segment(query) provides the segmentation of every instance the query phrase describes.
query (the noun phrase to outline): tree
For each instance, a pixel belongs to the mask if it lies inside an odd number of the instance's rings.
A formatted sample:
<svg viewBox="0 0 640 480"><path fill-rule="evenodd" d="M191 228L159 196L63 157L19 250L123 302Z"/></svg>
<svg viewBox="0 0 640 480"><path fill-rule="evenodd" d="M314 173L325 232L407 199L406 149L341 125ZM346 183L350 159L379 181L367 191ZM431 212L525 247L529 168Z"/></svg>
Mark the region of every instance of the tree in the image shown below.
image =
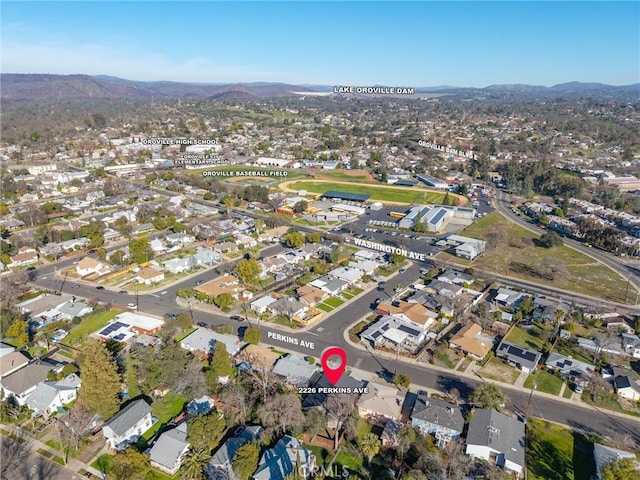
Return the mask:
<svg viewBox="0 0 640 480"><path fill-rule="evenodd" d="M234 370L231 355L228 354L226 346L223 342L215 342L214 349L209 368L209 372L214 376L215 382L213 383L218 383L220 377L225 377L233 374Z"/></svg>
<svg viewBox="0 0 640 480"><path fill-rule="evenodd" d="M259 218L254 220L254 231L259 235L262 231L264 227L264 221L261 219Z"/></svg>
<svg viewBox="0 0 640 480"><path fill-rule="evenodd" d="M26 345L29 341L28 324L25 320L18 318L13 321L5 333L7 337L14 339L14 343L18 346L22 346Z"/></svg>
<svg viewBox="0 0 640 480"><path fill-rule="evenodd" d="M224 310L230 307L235 302L235 298L230 293L226 292L221 294L214 297L214 304L221 309Z"/></svg>
<svg viewBox="0 0 640 480"><path fill-rule="evenodd" d="M80 446L80 442L85 438L90 435L91 431L90 427L94 416L80 400L77 400L68 412L58 417L56 425L66 455L68 456L70 449L78 450Z"/></svg>
<svg viewBox="0 0 640 480"><path fill-rule="evenodd" d="M304 244L305 240L305 236L300 232L296 230L292 230L284 235L282 239L288 247L295 248L299 248Z"/></svg>
<svg viewBox="0 0 640 480"><path fill-rule="evenodd" d="M469 397L469 401L477 408L483 408L500 410L505 400L505 396L498 386L492 383L484 382L475 389L474 390Z"/></svg>
<svg viewBox="0 0 640 480"><path fill-rule="evenodd" d="M219 415L215 410L207 415L200 415L188 420L187 433L187 440L195 450L202 449L208 452L215 448L223 437L226 430L226 423L223 417Z"/></svg>
<svg viewBox="0 0 640 480"><path fill-rule="evenodd" d="M238 480L248 480L257 468L259 456L259 446L254 442L247 443L238 448L232 460L232 468Z"/></svg>
<svg viewBox="0 0 640 480"><path fill-rule="evenodd" d="M238 278L244 283L251 283L255 282L261 272L261 267L257 260L252 258L245 258L237 262L234 270Z"/></svg>
<svg viewBox="0 0 640 480"><path fill-rule="evenodd" d="M120 250L116 250L109 258L109 261L115 265L121 266L124 265L126 255L124 251Z"/></svg>
<svg viewBox="0 0 640 480"><path fill-rule="evenodd" d="M230 385L225 388L221 395L223 405L223 412L229 424L241 424L245 422L253 410L254 400L243 385Z"/></svg>
<svg viewBox="0 0 640 480"><path fill-rule="evenodd" d="M146 475L150 468L147 457L142 453L138 451L133 447L130 447L113 457L110 475L114 480L137 480L144 477Z"/></svg>
<svg viewBox="0 0 640 480"><path fill-rule="evenodd" d="M119 410L120 379L117 366L109 352L101 341L91 341L82 352L81 371L82 383L78 395L89 410L94 413L98 413L105 421Z"/></svg>
<svg viewBox="0 0 640 480"><path fill-rule="evenodd" d="M305 243L319 243L321 239L321 237L319 233L310 233L306 234L305 239Z"/></svg>
<svg viewBox="0 0 640 480"><path fill-rule="evenodd" d="M556 246L562 246L563 244L562 237L556 232L551 231L545 233L541 235L538 241L540 246L546 248L550 248Z"/></svg>
<svg viewBox="0 0 640 480"><path fill-rule="evenodd" d="M340 435L340 431L344 423L351 414L354 407L354 398L348 395L332 394L328 398L326 402L326 409L328 414L335 418L336 422L336 427L334 437L334 450L337 450Z"/></svg>
<svg viewBox="0 0 640 480"><path fill-rule="evenodd" d="M153 251L151 247L148 238L145 236L139 237L141 238L131 240L129 244L129 255L132 262L140 264L145 263L153 259Z"/></svg>
<svg viewBox="0 0 640 480"><path fill-rule="evenodd" d="M417 436L416 430L408 425L404 425L398 432L398 440L396 449L397 457L400 462L404 462L404 458L407 453L416 440Z"/></svg>
<svg viewBox="0 0 640 480"><path fill-rule="evenodd" d="M399 374L394 375L392 381L394 385L400 386L406 388L408 388L411 383L411 379L407 374L401 373L397 373Z"/></svg>
<svg viewBox="0 0 640 480"><path fill-rule="evenodd" d="M301 428L304 422L304 415L302 411L300 398L296 394L291 393L287 394L281 394L270 396L262 406L258 410L258 416L262 424L266 427L272 428L276 434L284 434L294 429Z"/></svg>
<svg viewBox="0 0 640 480"><path fill-rule="evenodd" d="M358 442L362 453L366 456L369 464L370 464L373 457L379 452L380 448L380 439L376 434L372 433L368 433Z"/></svg>
<svg viewBox="0 0 640 480"><path fill-rule="evenodd" d="M260 341L262 336L261 329L254 327L248 327L244 333L243 340L248 343L257 345Z"/></svg>
<svg viewBox="0 0 640 480"><path fill-rule="evenodd" d="M204 448L190 448L182 461L180 469L180 476L182 480L201 480L203 477L203 471L207 464L211 456L209 451Z"/></svg>
<svg viewBox="0 0 640 480"><path fill-rule="evenodd" d="M305 415L305 421L303 425L303 429L305 433L307 433L310 438L312 438L316 435L324 433L326 431L327 421L327 417L325 411L322 409L313 408L308 410Z"/></svg>
<svg viewBox="0 0 640 480"><path fill-rule="evenodd" d="M17 469L27 458L31 449L32 440L31 436L27 434L26 430L18 429L12 432L11 436L0 435L0 457L3 461L0 461L0 479L10 478L7 475Z"/></svg>
<svg viewBox="0 0 640 480"><path fill-rule="evenodd" d="M396 252L394 252L389 255L389 260L392 264L396 266L401 265L405 261L405 257L401 254Z"/></svg>
<svg viewBox="0 0 640 480"><path fill-rule="evenodd" d="M292 209L294 213L300 214L307 210L308 206L308 202L305 200L300 200L293 205Z"/></svg>
<svg viewBox="0 0 640 480"><path fill-rule="evenodd" d="M603 480L640 480L640 470L637 469L635 463L635 459L631 458L616 458L606 463L600 470L600 478Z"/></svg>

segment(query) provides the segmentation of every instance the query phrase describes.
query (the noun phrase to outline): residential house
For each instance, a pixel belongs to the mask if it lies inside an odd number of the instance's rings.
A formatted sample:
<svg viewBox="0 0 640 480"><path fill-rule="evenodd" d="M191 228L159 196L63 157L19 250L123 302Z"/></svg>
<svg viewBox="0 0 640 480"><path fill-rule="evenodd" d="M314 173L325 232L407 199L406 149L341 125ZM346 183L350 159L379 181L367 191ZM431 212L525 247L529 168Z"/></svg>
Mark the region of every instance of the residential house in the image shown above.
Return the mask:
<svg viewBox="0 0 640 480"><path fill-rule="evenodd" d="M481 458L513 472L520 478L523 474L525 463L525 423L494 410L486 409L476 409L470 423L467 438L466 454L476 458Z"/></svg>
<svg viewBox="0 0 640 480"><path fill-rule="evenodd" d="M153 224L149 223L143 223L145 224L140 224L132 226L132 235L138 235L150 232L154 230L154 228Z"/></svg>
<svg viewBox="0 0 640 480"><path fill-rule="evenodd" d="M163 272L152 267L145 267L138 271L135 278L137 282L147 285L151 285L160 281L164 280L165 276Z"/></svg>
<svg viewBox="0 0 640 480"><path fill-rule="evenodd" d="M189 450L190 445L187 441L187 422L185 421L176 427L162 433L150 450L150 462L151 466L167 473L172 476L176 474L180 467L184 458Z"/></svg>
<svg viewBox="0 0 640 480"><path fill-rule="evenodd" d="M318 288L322 290L330 295L336 295L346 289L350 285L347 281L333 277L328 275L324 275L308 283L308 285Z"/></svg>
<svg viewBox="0 0 640 480"><path fill-rule="evenodd" d="M326 292L309 284L307 284L298 288L296 291L299 301L304 304L312 307L322 302L328 295Z"/></svg>
<svg viewBox="0 0 640 480"><path fill-rule="evenodd" d="M270 305L274 303L277 299L272 296L272 293L265 296L255 300L249 305L251 309L258 314L262 314L266 312Z"/></svg>
<svg viewBox="0 0 640 480"><path fill-rule="evenodd" d="M237 244L232 242L221 242L223 243L216 244L214 248L218 251L222 253L233 253L238 252L239 249Z"/></svg>
<svg viewBox="0 0 640 480"><path fill-rule="evenodd" d="M435 436L438 446L442 447L452 440L456 441L459 440L463 430L465 421L459 406L434 398L428 398L423 394L418 394L411 413L411 423L413 427L418 429L424 434L431 434Z"/></svg>
<svg viewBox="0 0 640 480"><path fill-rule="evenodd" d="M323 372L316 372L311 379L308 386L312 388L314 393L303 394L302 401L302 408L305 410L311 408L321 407L326 409L326 402L330 395L328 392L333 388L349 388L353 392L364 387L364 382L360 380L355 379L346 373L342 375L337 384L330 383ZM357 398L354 394L353 399L354 405Z"/></svg>
<svg viewBox="0 0 640 480"><path fill-rule="evenodd" d="M25 366L29 363L30 359L24 352L13 350L5 354L0 357L0 378L7 376Z"/></svg>
<svg viewBox="0 0 640 480"><path fill-rule="evenodd" d="M69 301L73 301L73 296L66 294L59 295L49 294L43 294L36 297L17 304L17 306L31 321L30 323L35 324L39 327L46 325L49 322L56 321L60 315L59 308Z"/></svg>
<svg viewBox="0 0 640 480"><path fill-rule="evenodd" d="M37 385L34 391L27 396L26 401L26 405L33 410L35 416L48 416L58 411L64 406L75 400L77 396L77 392L81 385L81 378L75 373L67 376L59 381L51 382L43 382Z"/></svg>
<svg viewBox="0 0 640 480"><path fill-rule="evenodd" d="M76 273L81 277L83 277L94 274L100 276L105 275L111 272L111 267L108 265L94 258L87 256L80 260L76 267Z"/></svg>
<svg viewBox="0 0 640 480"><path fill-rule="evenodd" d="M235 243L245 249L250 248L257 246L257 240L252 237L248 235L242 234L238 234L235 239Z"/></svg>
<svg viewBox="0 0 640 480"><path fill-rule="evenodd" d="M223 479L236 480L236 477L232 467L232 461L238 449L247 443L258 440L264 431L261 426L240 426L235 431L233 437L227 439L213 455L205 468L205 478L208 480L219 480Z"/></svg>
<svg viewBox="0 0 640 480"><path fill-rule="evenodd" d="M452 284L461 285L466 284L471 285L474 281L473 276L460 272L453 270L448 270L436 278L437 280L448 283Z"/></svg>
<svg viewBox="0 0 640 480"><path fill-rule="evenodd" d="M215 263L220 262L221 258L219 253L209 248L198 247L195 253L191 256L192 262L198 265L212 265Z"/></svg>
<svg viewBox="0 0 640 480"><path fill-rule="evenodd" d="M292 474L295 468L299 468L299 472L304 479L310 478L315 465L315 457L312 452L304 448L301 441L286 434L278 441L274 447L264 452L261 458L256 471L252 476L253 480L285 480L288 476Z"/></svg>
<svg viewBox="0 0 640 480"><path fill-rule="evenodd" d="M470 260L474 259L485 251L486 247L486 241L476 239L455 235L450 235L447 239L447 243L453 246L453 249L456 256Z"/></svg>
<svg viewBox="0 0 640 480"><path fill-rule="evenodd" d="M177 274L182 273L189 270L194 266L191 257L186 258L175 258L164 262L163 267L168 271L173 274Z"/></svg>
<svg viewBox="0 0 640 480"><path fill-rule="evenodd" d="M102 432L110 448L117 450L122 450L128 445L135 442L138 438L152 426L151 409L150 405L143 399L139 399L130 403L110 419L103 427Z"/></svg>
<svg viewBox="0 0 640 480"><path fill-rule="evenodd" d="M162 240L158 238L155 238L149 242L149 245L153 252L157 254L158 253L166 252L167 248Z"/></svg>
<svg viewBox="0 0 640 480"><path fill-rule="evenodd" d="M352 285L360 281L362 277L364 272L358 268L350 267L339 267L328 272L328 275L346 282L350 285Z"/></svg>
<svg viewBox="0 0 640 480"><path fill-rule="evenodd" d="M23 266L35 264L39 261L39 255L34 250L33 252L19 253L10 257L11 262L7 265L9 268L13 268Z"/></svg>
<svg viewBox="0 0 640 480"><path fill-rule="evenodd" d="M482 326L472 322L466 325L456 333L454 337L449 341L449 345L452 349L457 350L477 360L481 360L493 348L494 340L482 334Z"/></svg>
<svg viewBox="0 0 640 480"><path fill-rule="evenodd" d="M640 401L640 387L636 381L629 375L617 375L614 379L613 384L617 395L622 398L633 401Z"/></svg>
<svg viewBox="0 0 640 480"><path fill-rule="evenodd" d="M258 241L263 242L270 242L276 240L278 240L284 235L288 232L289 228L288 226L281 226L271 229L267 230L263 232L258 235Z"/></svg>
<svg viewBox="0 0 640 480"><path fill-rule="evenodd" d="M460 285L453 283L446 282L438 280L433 280L424 288L428 292L432 292L443 297L451 299L457 296L462 293L463 289Z"/></svg>
<svg viewBox="0 0 640 480"><path fill-rule="evenodd" d="M226 274L196 287L195 290L211 297L215 297L224 293L228 293L237 299L241 296L243 290L239 283L238 279L234 275Z"/></svg>
<svg viewBox="0 0 640 480"><path fill-rule="evenodd" d="M304 319L308 311L309 307L305 304L289 297L282 297L269 305L269 310L276 315L283 315L290 318Z"/></svg>
<svg viewBox="0 0 640 480"><path fill-rule="evenodd" d="M522 300L528 297L526 294L501 287L497 291L495 296L493 299L494 301L507 307L513 309L517 308Z"/></svg>
<svg viewBox="0 0 640 480"><path fill-rule="evenodd" d="M25 405L27 397L34 391L39 384L47 379L49 372L54 371L60 367L58 365L42 360L30 364L0 379L0 392L4 393L4 399L13 396L19 405Z"/></svg>
<svg viewBox="0 0 640 480"><path fill-rule="evenodd" d="M396 349L405 349L410 351L414 351L427 339L428 328L416 324L398 317L385 315L383 316L361 333L361 338L370 341L375 347L383 347L387 346Z"/></svg>
<svg viewBox="0 0 640 480"><path fill-rule="evenodd" d="M367 275L373 275L380 266L378 262L371 260L366 260L362 260L352 261L349 264L350 268L354 268L360 270Z"/></svg>
<svg viewBox="0 0 640 480"><path fill-rule="evenodd" d="M62 249L68 252L84 249L90 244L90 240L86 237L80 237L80 238L68 240L61 243Z"/></svg>
<svg viewBox="0 0 640 480"><path fill-rule="evenodd" d="M166 240L168 243L182 245L182 246L190 244L195 242L195 237L191 235L184 232L179 233L174 233L166 236Z"/></svg>
<svg viewBox="0 0 640 480"><path fill-rule="evenodd" d="M65 303L57 307L59 313L58 320L63 320L70 321L77 317L81 317L93 311L93 308L85 303L80 301L76 301L72 299L72 300Z"/></svg>
<svg viewBox="0 0 640 480"><path fill-rule="evenodd" d="M378 425L384 425L389 420L400 420L403 398L396 387L388 386L372 382L367 383L368 391L359 397L356 404L360 416L369 419Z"/></svg>
<svg viewBox="0 0 640 480"><path fill-rule="evenodd" d="M596 469L596 479L600 480L602 478L600 474L604 466L612 461L627 458L632 459L636 465L636 469L640 470L640 464L638 464L636 454L597 443L594 443L593 448L593 452Z"/></svg>
<svg viewBox="0 0 640 480"><path fill-rule="evenodd" d="M637 335L631 335L627 333L622 333L622 346L625 352L630 355L634 358L640 358L640 337Z"/></svg>
<svg viewBox="0 0 640 480"><path fill-rule="evenodd" d="M435 324L438 316L435 312L428 310L426 307L419 303L400 301L391 303L381 302L377 305L376 310L379 314L392 316L412 323L419 326L423 329L428 329Z"/></svg>
<svg viewBox="0 0 640 480"><path fill-rule="evenodd" d="M277 360L274 367L273 372L277 375L285 380L289 385L304 387L308 385L312 377L319 370L315 364L311 364L304 359L292 354L291 354Z"/></svg>
<svg viewBox="0 0 640 480"><path fill-rule="evenodd" d="M576 384L583 385L589 382L595 370L595 366L551 351L544 365L550 369L559 372L561 376Z"/></svg>
<svg viewBox="0 0 640 480"><path fill-rule="evenodd" d="M244 344L234 336L218 333L212 330L206 328L198 327L196 330L181 340L181 347L197 355L207 358L213 353L214 346L216 342L222 342L226 347L227 352L234 357L238 353Z"/></svg>
<svg viewBox="0 0 640 480"><path fill-rule="evenodd" d="M500 358L513 365L520 370L526 373L533 373L540 360L541 353L526 349L514 344L502 340L496 351L496 357Z"/></svg>

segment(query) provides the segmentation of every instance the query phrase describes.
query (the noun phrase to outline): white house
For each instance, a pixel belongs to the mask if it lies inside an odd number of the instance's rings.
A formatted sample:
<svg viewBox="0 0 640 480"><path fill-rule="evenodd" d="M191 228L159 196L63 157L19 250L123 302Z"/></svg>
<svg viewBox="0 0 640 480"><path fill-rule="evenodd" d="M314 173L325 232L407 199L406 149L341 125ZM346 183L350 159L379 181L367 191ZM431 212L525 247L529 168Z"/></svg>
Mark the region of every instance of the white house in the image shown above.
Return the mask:
<svg viewBox="0 0 640 480"><path fill-rule="evenodd" d="M47 416L55 412L60 408L76 399L78 390L81 385L80 377L76 374L71 374L61 380L56 382L43 382L37 385L35 389L26 399L26 405L34 411L34 415L38 416L42 415Z"/></svg>
<svg viewBox="0 0 640 480"><path fill-rule="evenodd" d="M154 444L149 453L151 466L167 473L174 476L179 469L185 456L190 448L190 444L186 441L187 433L187 422L185 421L176 427L162 433Z"/></svg>
<svg viewBox="0 0 640 480"><path fill-rule="evenodd" d="M640 358L640 337L637 335L631 335L626 333L622 333L622 345L625 352L635 358Z"/></svg>
<svg viewBox="0 0 640 480"><path fill-rule="evenodd" d="M136 281L143 284L147 285L151 285L160 281L164 280L164 273L151 267L145 267L138 272L136 276Z"/></svg>
<svg viewBox="0 0 640 480"><path fill-rule="evenodd" d="M145 432L152 426L151 409L150 405L144 400L140 399L129 404L109 420L103 427L102 432L109 446L113 449L120 450L124 448L129 444L134 442Z"/></svg>
<svg viewBox="0 0 640 480"><path fill-rule="evenodd" d="M103 275L107 274L111 272L111 268L107 265L100 261L90 257L84 257L76 266L76 273L81 277L87 276L92 274Z"/></svg>
<svg viewBox="0 0 640 480"><path fill-rule="evenodd" d="M250 307L252 310L259 314L265 313L269 306L277 300L270 294L265 296L251 302Z"/></svg>

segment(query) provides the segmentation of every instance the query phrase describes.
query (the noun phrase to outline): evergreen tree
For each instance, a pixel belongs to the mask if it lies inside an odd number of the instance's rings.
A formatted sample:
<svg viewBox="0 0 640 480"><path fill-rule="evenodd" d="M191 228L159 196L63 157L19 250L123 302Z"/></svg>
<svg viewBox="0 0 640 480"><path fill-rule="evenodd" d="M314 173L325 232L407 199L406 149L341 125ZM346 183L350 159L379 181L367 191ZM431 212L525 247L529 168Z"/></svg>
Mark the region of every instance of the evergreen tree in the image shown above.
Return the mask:
<svg viewBox="0 0 640 480"><path fill-rule="evenodd" d="M257 467L259 455L259 450L256 443L248 443L241 446L236 452L232 460L232 466L235 474L238 480L248 480L255 471Z"/></svg>
<svg viewBox="0 0 640 480"><path fill-rule="evenodd" d="M98 414L105 420L109 418L119 410L120 401L119 397L121 380L118 371L116 363L103 343L99 341L93 341L87 345L83 351L83 358L80 365L82 382L79 392L79 396L90 411Z"/></svg>

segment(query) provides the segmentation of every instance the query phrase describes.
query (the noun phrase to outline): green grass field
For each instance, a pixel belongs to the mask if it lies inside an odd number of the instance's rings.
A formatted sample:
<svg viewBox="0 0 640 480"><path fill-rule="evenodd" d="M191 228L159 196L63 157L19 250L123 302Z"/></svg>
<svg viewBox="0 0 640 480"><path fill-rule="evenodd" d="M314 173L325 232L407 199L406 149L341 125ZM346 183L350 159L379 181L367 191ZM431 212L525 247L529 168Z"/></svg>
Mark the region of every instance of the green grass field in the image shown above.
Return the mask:
<svg viewBox="0 0 640 480"><path fill-rule="evenodd" d="M336 308L344 304L344 301L338 298L334 297L329 297L331 298L326 299L324 303L327 304L332 307Z"/></svg>
<svg viewBox="0 0 640 480"><path fill-rule="evenodd" d="M518 327L514 327L509 333L505 339L507 341L528 349L536 350L540 350L544 345L543 339L538 336L533 335L526 330Z"/></svg>
<svg viewBox="0 0 640 480"><path fill-rule="evenodd" d="M441 192L428 190L420 188L407 188L393 187L382 185L325 181L321 180L301 180L287 184L287 188L295 190L305 190L309 192L321 194L329 190L343 191L370 195L370 200L394 203L415 204L429 203L430 204L441 204L444 200L445 194ZM453 200L456 195L450 194L449 197Z"/></svg>
<svg viewBox="0 0 640 480"><path fill-rule="evenodd" d="M627 282L610 269L584 254L565 246L546 248L536 246L534 242L540 236L510 222L498 212L494 211L463 230L460 235L492 241L500 240L499 244L487 244L487 251L474 262L470 262L494 272L545 284L553 287L619 302L625 302L625 289ZM560 275L552 280L540 275L540 267L546 263L553 265L563 264L569 274L564 277Z"/></svg>
<svg viewBox="0 0 640 480"><path fill-rule="evenodd" d="M330 306L325 303L321 303L315 306L317 307L317 308L327 313L331 312L334 308Z"/></svg>
<svg viewBox="0 0 640 480"><path fill-rule="evenodd" d="M524 388L532 388L535 381L536 387L536 391L539 391L555 395L559 395L563 382L563 380L556 376L546 371L540 371L528 376L524 383Z"/></svg>
<svg viewBox="0 0 640 480"><path fill-rule="evenodd" d="M181 395L170 392L160 401L154 401L152 405L152 414L158 418L158 421L154 423L150 429L143 433L137 443L141 447L152 438L160 428L181 412L187 402Z"/></svg>
<svg viewBox="0 0 640 480"><path fill-rule="evenodd" d="M79 325L72 329L68 336L64 338L62 343L70 346L83 345L86 341L86 337L90 334L106 326L108 322L122 312L121 310L111 309L112 310L89 314Z"/></svg>
<svg viewBox="0 0 640 480"><path fill-rule="evenodd" d="M526 457L528 480L588 480L595 471L595 467L592 454L593 448L591 443L582 435L569 429L537 419L529 419L526 428L527 444Z"/></svg>

